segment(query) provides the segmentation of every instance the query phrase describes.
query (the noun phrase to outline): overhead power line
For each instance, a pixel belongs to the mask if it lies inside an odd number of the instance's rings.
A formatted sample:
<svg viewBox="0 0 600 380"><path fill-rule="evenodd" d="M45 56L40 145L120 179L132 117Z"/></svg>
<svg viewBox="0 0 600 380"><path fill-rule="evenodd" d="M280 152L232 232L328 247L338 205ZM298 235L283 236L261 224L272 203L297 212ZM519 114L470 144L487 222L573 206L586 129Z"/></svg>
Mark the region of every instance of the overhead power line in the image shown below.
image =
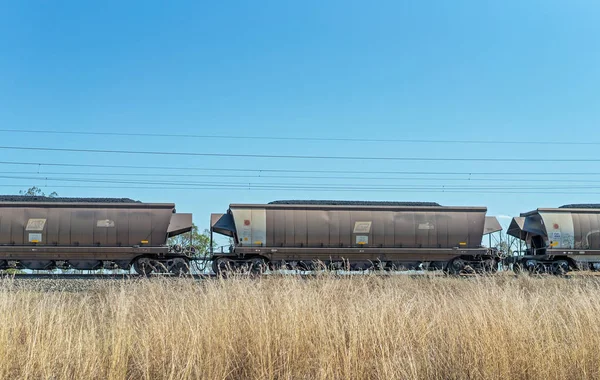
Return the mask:
<svg viewBox="0 0 600 380"><path fill-rule="evenodd" d="M401 139L387 138L383 139L365 138L323 137L287 136L250 136L228 135L192 134L152 133L139 132L141 133L77 131L37 130L11 129L0 129L0 132L6 133L41 134L72 135L93 136L138 137L181 138L214 139L247 140L254 140L295 141L354 142L363 143L367 142L386 143L418 143L449 144L491 144L514 145L600 145L600 142L570 141L502 141L478 140L447 140L425 139Z"/></svg>
<svg viewBox="0 0 600 380"><path fill-rule="evenodd" d="M387 193L454 193L463 194L461 193L475 194L550 194L573 195L600 195L600 191L575 191L571 192L561 191L548 191L544 190L526 191L521 190L517 191L509 190L474 190L452 189L373 189L368 191ZM228 187L224 186L216 187L190 187L162 186L158 187L146 186L118 186L74 185L52 185L52 188L70 188L93 189L109 189L126 190L131 189L154 190L163 192L166 190L214 190L263 191L274 190L271 188L254 188L250 189L241 187ZM364 192L364 189L346 188L348 189L315 189L321 192ZM27 188L33 184L2 184L0 187ZM291 189L278 189L276 190L306 191L306 189L289 188ZM47 187L47 184L38 183L33 185L39 187Z"/></svg>
<svg viewBox="0 0 600 380"><path fill-rule="evenodd" d="M174 171L172 170L193 171L226 172L279 173L308 173L331 174L381 174L404 175L485 175L508 176L550 176L554 177L558 175L571 176L599 176L600 172L538 172L490 172L464 171L460 172L454 171L384 171L334 170L294 169L273 169L269 168L253 169L237 168L217 167L171 166L122 165L90 164L58 163L48 162L0 161L0 165L33 166L40 168L47 167L99 168L112 169L134 169Z"/></svg>
<svg viewBox="0 0 600 380"><path fill-rule="evenodd" d="M298 175L264 174L217 174L213 173L207 174L173 173L158 173L150 175L130 172L126 173L92 172L46 172L0 171L0 175L39 175L35 178L43 179L47 175L73 175L97 177L107 177L103 179L112 179L108 177L150 178L155 177L188 178L192 177L197 178L244 178L256 180L263 179L293 179L316 180L342 180L365 181L377 180L396 181L430 181L491 182L519 182L526 183L530 182L553 183L600 183L600 180L555 178L556 176L550 179L530 178L501 178L487 177L483 178L461 177L446 177L442 178L428 177L394 177L390 176L382 177L349 176L323 175L318 176Z"/></svg>
<svg viewBox="0 0 600 380"><path fill-rule="evenodd" d="M211 157L252 158L287 159L346 160L375 161L402 161L453 162L600 162L600 158L596 159L588 158L571 158L567 159L553 158L490 158L486 157L470 158L444 157L437 158L427 157L389 157L355 156L332 156L310 155L281 155L259 154L214 153L182 152L148 151L115 150L103 149L54 148L44 147L29 147L7 146L0 146L0 149L5 150L39 151L62 152L91 153L114 154L142 155L183 156Z"/></svg>
<svg viewBox="0 0 600 380"><path fill-rule="evenodd" d="M600 184L592 185L560 185L526 186L522 185L516 186L489 186L479 185L473 186L457 185L435 184L390 184L368 183L337 184L325 183L308 183L304 182L298 183L264 182L234 182L212 181L195 182L189 181L150 180L142 179L107 179L60 177L20 176L12 176L0 175L0 179L10 179L63 182L74 183L88 183L138 185L169 186L180 186L191 187L198 186L216 188L230 188L259 189L263 188L274 189L331 190L388 190L392 191L399 190L482 190L568 190L591 189L600 189Z"/></svg>

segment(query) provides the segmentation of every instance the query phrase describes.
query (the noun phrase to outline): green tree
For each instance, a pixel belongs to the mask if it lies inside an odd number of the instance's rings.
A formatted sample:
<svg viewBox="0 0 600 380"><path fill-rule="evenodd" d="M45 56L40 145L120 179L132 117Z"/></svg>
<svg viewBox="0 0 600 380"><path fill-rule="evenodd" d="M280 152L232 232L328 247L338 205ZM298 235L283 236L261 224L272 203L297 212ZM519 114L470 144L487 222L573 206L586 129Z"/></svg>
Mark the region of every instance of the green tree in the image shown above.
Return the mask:
<svg viewBox="0 0 600 380"><path fill-rule="evenodd" d="M182 234L168 239L168 245L177 245L181 246L184 251L190 248L188 247L193 247L194 251L194 256L199 257L208 257L210 254L210 233L207 229L202 233L200 233L198 227L194 224L192 224L192 232ZM214 248L214 241L213 246Z"/></svg>
<svg viewBox="0 0 600 380"><path fill-rule="evenodd" d="M19 191L20 196L21 195L28 196L46 196L54 198L54 197L58 197L57 193L53 191L53 192L47 195L42 191L42 189L36 186L34 186L24 191L23 190Z"/></svg>

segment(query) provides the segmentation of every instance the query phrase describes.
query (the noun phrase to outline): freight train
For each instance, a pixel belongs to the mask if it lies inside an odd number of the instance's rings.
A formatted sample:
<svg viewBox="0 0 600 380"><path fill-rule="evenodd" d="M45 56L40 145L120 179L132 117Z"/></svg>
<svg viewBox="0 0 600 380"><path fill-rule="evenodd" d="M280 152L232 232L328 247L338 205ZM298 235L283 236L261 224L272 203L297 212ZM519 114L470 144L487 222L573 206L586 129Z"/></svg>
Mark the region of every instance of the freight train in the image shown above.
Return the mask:
<svg viewBox="0 0 600 380"><path fill-rule="evenodd" d="M514 217L506 234L525 241L527 247L526 254L507 258L499 250L481 245L484 235L502 230L495 217L486 216L486 207L447 207L435 203L411 202L286 201L277 201L267 204L231 204L225 213L210 215L210 256L201 258L212 262L214 273L221 274L237 270L259 273L265 270L291 269L306 270L325 268L348 270L441 270L451 274L496 272L501 264L511 264L515 270L561 274L573 270L600 270L600 205L569 205L554 209L542 208ZM35 196L0 196L0 269L21 268L34 270L69 269L89 270L108 269L132 269L141 274L159 273L186 274L196 257L192 248L168 245L168 238L192 231L192 214L177 213L173 203L144 203L125 198L54 198ZM226 248L212 249L214 234L225 236L231 242Z"/></svg>

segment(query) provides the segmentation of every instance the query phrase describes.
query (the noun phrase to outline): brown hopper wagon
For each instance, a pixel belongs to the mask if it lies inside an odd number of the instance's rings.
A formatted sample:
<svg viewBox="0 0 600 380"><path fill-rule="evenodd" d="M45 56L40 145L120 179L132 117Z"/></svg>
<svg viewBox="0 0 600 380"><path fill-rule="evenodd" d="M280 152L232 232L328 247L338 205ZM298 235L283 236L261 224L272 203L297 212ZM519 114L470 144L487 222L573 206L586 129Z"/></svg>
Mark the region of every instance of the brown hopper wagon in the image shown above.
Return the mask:
<svg viewBox="0 0 600 380"><path fill-rule="evenodd" d="M507 233L526 242L528 250L524 256L516 256L512 258L516 271L526 269L532 272L541 272L561 274L574 269L585 270L600 270L600 204L572 204L554 208L539 208L530 212L522 213L520 217L513 218Z"/></svg>
<svg viewBox="0 0 600 380"><path fill-rule="evenodd" d="M173 249L167 246L167 238L190 231L192 226L191 214L175 214L175 205L136 202L130 199L98 198L54 198L31 196L0 196L0 270L12 267L42 270L57 268L92 269L109 268L129 269L132 265L139 273L148 273L153 271L186 272L188 267L188 257L179 249Z"/></svg>
<svg viewBox="0 0 600 380"><path fill-rule="evenodd" d="M216 233L230 237L233 243L229 249L213 250L213 269L217 274L232 268L253 268L257 270L264 266L289 268L310 269L316 264L336 268L357 270L373 268L388 269L440 269L458 273L466 270L477 271L494 271L500 259L497 250L481 246L483 234L501 230L496 218L486 217L486 207L444 207L434 203L322 201L278 201L267 204L231 204L226 214L211 214L211 234Z"/></svg>

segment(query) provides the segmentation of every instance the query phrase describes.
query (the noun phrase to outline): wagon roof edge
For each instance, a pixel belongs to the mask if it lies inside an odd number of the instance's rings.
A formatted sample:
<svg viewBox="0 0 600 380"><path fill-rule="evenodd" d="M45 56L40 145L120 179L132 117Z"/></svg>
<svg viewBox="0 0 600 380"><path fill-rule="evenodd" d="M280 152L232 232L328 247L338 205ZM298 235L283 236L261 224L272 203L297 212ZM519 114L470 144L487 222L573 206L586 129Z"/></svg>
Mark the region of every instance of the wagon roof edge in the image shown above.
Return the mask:
<svg viewBox="0 0 600 380"><path fill-rule="evenodd" d="M377 205L336 205L318 204L314 205L308 204L245 204L235 203L228 206L231 208L254 208L277 209L333 209L338 210L353 209L358 210L363 209L392 210L399 210L432 211L459 211L486 212L488 207L482 206L399 206Z"/></svg>
<svg viewBox="0 0 600 380"><path fill-rule="evenodd" d="M157 207L164 208L175 208L175 203L146 203L138 202L134 203L104 202L0 202L0 207L66 207L75 208L90 207L101 208L105 207L139 208Z"/></svg>
<svg viewBox="0 0 600 380"><path fill-rule="evenodd" d="M600 213L600 208L538 208L531 211L522 213L520 215L521 217L525 217L533 215L542 212L566 213Z"/></svg>

